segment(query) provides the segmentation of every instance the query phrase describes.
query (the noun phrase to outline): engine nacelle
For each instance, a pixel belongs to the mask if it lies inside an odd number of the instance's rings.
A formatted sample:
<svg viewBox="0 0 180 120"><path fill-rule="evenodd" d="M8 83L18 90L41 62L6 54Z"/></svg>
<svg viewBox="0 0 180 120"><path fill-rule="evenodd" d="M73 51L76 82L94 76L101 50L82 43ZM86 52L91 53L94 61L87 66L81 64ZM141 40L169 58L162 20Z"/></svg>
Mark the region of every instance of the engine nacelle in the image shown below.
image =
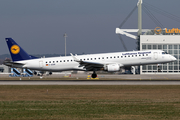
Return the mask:
<svg viewBox="0 0 180 120"><path fill-rule="evenodd" d="M120 66L117 64L108 64L110 65L106 65L104 68L104 70L108 71L109 72L113 72L120 71Z"/></svg>

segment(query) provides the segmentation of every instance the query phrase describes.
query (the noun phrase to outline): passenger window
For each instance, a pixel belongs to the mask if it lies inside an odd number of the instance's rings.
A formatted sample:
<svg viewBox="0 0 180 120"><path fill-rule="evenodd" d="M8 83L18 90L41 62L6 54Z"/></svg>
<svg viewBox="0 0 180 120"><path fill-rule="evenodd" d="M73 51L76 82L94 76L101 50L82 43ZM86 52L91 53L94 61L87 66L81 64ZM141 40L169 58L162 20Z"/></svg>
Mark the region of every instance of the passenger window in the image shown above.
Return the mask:
<svg viewBox="0 0 180 120"><path fill-rule="evenodd" d="M115 55L114 58L116 58Z"/></svg>
<svg viewBox="0 0 180 120"><path fill-rule="evenodd" d="M62 62L61 59L60 62Z"/></svg>
<svg viewBox="0 0 180 120"><path fill-rule="evenodd" d="M58 64L58 61L57 62Z"/></svg>
<svg viewBox="0 0 180 120"><path fill-rule="evenodd" d="M47 61L46 62L47 64Z"/></svg>
<svg viewBox="0 0 180 120"><path fill-rule="evenodd" d="M48 62L51 63L51 61Z"/></svg>
<svg viewBox="0 0 180 120"><path fill-rule="evenodd" d="M69 60L66 61L69 62Z"/></svg>
<svg viewBox="0 0 180 120"><path fill-rule="evenodd" d="M64 61L65 63L65 60Z"/></svg>

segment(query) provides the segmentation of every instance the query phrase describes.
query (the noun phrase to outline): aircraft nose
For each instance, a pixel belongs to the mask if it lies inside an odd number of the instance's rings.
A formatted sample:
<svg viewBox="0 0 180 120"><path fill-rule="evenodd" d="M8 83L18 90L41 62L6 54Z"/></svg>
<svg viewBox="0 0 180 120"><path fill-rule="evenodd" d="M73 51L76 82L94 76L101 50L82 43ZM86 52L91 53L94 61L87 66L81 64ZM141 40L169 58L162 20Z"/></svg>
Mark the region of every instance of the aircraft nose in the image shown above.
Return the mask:
<svg viewBox="0 0 180 120"><path fill-rule="evenodd" d="M174 61L178 60L173 56L171 56L171 60Z"/></svg>

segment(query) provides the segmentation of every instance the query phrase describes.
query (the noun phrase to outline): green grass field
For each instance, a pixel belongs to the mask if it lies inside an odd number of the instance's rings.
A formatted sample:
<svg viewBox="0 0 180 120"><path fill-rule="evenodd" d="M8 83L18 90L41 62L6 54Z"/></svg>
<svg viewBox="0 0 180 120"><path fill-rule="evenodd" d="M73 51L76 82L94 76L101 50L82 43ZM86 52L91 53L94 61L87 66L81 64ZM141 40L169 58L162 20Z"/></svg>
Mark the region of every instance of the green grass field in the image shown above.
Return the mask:
<svg viewBox="0 0 180 120"><path fill-rule="evenodd" d="M119 120L155 120L175 120L180 119L180 86L0 86L0 119L5 120L12 119L25 120L29 119L38 120L52 119L83 120L81 119L90 120Z"/></svg>

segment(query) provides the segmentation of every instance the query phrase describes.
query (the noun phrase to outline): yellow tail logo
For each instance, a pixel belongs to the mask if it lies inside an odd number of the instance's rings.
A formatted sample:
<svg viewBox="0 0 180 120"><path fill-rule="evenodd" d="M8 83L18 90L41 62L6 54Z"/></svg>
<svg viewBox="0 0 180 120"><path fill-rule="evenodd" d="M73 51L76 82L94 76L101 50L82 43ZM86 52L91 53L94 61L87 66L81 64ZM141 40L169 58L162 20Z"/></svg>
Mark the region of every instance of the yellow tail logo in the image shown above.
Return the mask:
<svg viewBox="0 0 180 120"><path fill-rule="evenodd" d="M17 45L13 45L11 48L11 53L16 54L18 54L20 51L20 47Z"/></svg>

